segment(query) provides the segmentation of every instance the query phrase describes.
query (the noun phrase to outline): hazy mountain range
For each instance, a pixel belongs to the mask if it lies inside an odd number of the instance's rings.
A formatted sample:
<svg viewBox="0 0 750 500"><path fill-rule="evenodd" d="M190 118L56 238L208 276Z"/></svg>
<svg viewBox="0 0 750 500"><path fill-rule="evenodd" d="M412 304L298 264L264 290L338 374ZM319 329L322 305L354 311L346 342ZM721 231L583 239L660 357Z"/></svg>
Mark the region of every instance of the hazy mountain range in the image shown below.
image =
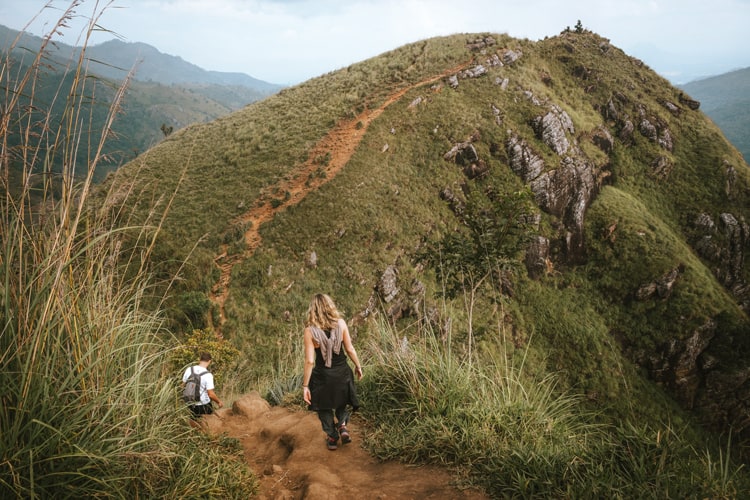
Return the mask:
<svg viewBox="0 0 750 500"><path fill-rule="evenodd" d="M106 104L129 72L133 71L121 112L113 127L116 136L106 144L104 160L97 171L98 180L124 162L149 148L169 134L192 123L210 121L277 92L282 86L262 81L240 73L224 73L204 70L178 57L164 54L149 45L113 40L88 47L86 53L89 74L98 76L97 82L87 81L90 87L97 87L94 109L93 113L98 122L94 124L92 136L86 139L92 144L97 143L106 117ZM40 76L33 99L40 105L33 109L46 109L45 103L56 102L52 108L53 114L61 112L64 102L54 96L62 81L73 77L67 69L69 61L78 59L81 49L56 42L48 48L45 70ZM42 38L21 33L11 55L13 65L9 70L21 75L41 46ZM0 48L7 49L19 36L19 32L0 25ZM88 161L81 156L80 162L82 174ZM83 147L81 154L90 148ZM31 95L21 99L32 99Z"/></svg>
<svg viewBox="0 0 750 500"><path fill-rule="evenodd" d="M701 102L701 108L722 130L727 137L740 151L746 160L750 160L750 68L746 68L692 82L680 86L687 92Z"/></svg>

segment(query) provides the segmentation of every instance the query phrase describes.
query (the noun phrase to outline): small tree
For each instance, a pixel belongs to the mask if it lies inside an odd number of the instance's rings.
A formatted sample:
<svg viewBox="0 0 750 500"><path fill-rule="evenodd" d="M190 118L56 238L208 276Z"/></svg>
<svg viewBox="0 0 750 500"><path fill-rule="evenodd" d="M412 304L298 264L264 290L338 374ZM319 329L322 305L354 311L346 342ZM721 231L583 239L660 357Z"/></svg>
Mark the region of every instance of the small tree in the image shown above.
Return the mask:
<svg viewBox="0 0 750 500"><path fill-rule="evenodd" d="M528 226L523 215L530 211L529 192L525 190L507 194L497 194L491 188L484 191L475 190L467 195L466 205L459 216L460 224L455 231L445 234L440 240L428 244L425 250L419 254L418 259L429 264L435 268L439 279L446 287L445 292L450 297L457 296L468 288L474 291L491 276L491 286L500 288L500 273L516 266L518 262L517 255L527 240Z"/></svg>
<svg viewBox="0 0 750 500"><path fill-rule="evenodd" d="M226 369L229 366L239 357L240 351L223 338L217 337L214 333L205 330L195 329L188 337L185 342L174 350L172 354L172 359L174 370L180 377L182 374L181 370L188 365L195 363L198 359L201 352L209 352L212 356L212 361L211 370L215 378L216 385L220 385Z"/></svg>
<svg viewBox="0 0 750 500"><path fill-rule="evenodd" d="M580 19L579 19L576 24L575 27L575 32L579 34L583 33L584 29L584 28Z"/></svg>

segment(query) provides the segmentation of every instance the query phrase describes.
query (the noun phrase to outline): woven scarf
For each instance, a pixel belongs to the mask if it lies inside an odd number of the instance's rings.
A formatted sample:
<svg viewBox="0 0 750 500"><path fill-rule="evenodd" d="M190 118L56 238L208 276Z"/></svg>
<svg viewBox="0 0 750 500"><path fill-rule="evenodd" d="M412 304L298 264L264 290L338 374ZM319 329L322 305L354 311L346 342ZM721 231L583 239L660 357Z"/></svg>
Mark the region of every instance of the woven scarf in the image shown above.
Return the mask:
<svg viewBox="0 0 750 500"><path fill-rule="evenodd" d="M333 353L338 355L340 352L342 341L342 333L339 323L330 331L330 337L326 336L325 332L321 329L311 325L310 327L314 341L319 345L323 359L327 368L331 367Z"/></svg>

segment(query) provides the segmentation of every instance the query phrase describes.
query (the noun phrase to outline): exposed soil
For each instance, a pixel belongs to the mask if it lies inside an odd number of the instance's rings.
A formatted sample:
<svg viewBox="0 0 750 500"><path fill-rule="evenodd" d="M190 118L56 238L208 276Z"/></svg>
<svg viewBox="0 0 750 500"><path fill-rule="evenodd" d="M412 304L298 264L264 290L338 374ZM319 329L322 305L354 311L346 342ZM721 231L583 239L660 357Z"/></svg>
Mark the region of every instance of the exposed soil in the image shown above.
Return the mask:
<svg viewBox="0 0 750 500"><path fill-rule="evenodd" d="M287 179L267 188L268 193L290 193L284 201L278 200L274 203L262 195L252 208L232 222L248 228L245 234L246 247L244 253L228 255L225 245L214 260L221 273L219 280L212 288L210 298L219 311L219 324L212 326L217 335L221 335L221 328L225 321L224 305L229 293L232 269L236 265L251 256L261 243L260 226L273 218L275 214L291 206L298 204L306 195L332 179L349 161L363 137L370 123L382 114L387 107L397 101L408 91L421 86L429 84L456 73L470 64L466 63L439 74L393 92L377 109L366 109L354 119L341 121L324 137L311 150L306 161L293 171ZM326 158L325 163L321 162L320 158ZM317 176L321 171L325 174Z"/></svg>
<svg viewBox="0 0 750 500"><path fill-rule="evenodd" d="M202 427L213 436L223 434L240 440L247 461L259 480L258 498L265 500L321 499L451 499L484 500L490 497L475 489L460 489L455 484L455 477L446 469L430 466L412 466L394 461L382 462L370 456L361 446L361 431L356 412L348 426L352 439L351 444L339 445L336 451L328 450L325 444L325 435L316 414L305 410L296 411L281 407L272 407L256 392L244 396L233 403L232 408L223 409L202 418Z"/></svg>

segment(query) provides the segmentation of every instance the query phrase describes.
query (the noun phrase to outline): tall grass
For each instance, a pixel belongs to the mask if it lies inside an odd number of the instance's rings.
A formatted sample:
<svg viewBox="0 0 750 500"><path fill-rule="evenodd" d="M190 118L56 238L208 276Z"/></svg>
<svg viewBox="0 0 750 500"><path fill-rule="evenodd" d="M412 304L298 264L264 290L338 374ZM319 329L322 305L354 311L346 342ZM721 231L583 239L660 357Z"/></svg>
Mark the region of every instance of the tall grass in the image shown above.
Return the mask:
<svg viewBox="0 0 750 500"><path fill-rule="evenodd" d="M33 122L32 113L51 103L34 103L34 88L41 77L51 39L63 30L82 2L73 2L47 36L29 71L15 75L12 57L7 54L0 67L0 86L4 93L0 164L4 194L0 202L0 293L4 301L0 313L0 387L0 498L41 498L102 497L135 498L245 497L254 491L255 483L234 443L208 438L190 428L185 410L177 402L174 375L165 370L170 336L163 328L160 311L145 306L152 292L147 265L149 254L160 227L159 217L140 227L114 227L112 220L120 204L110 197L100 207L91 207L94 171L124 94L125 83L109 106L109 118L98 147L91 150L85 170L76 164L77 151L87 133L88 117L80 113L81 103L94 98L97 80L86 75L84 58L72 62L67 70L75 76L72 89L61 88L55 98L67 101L62 122L53 124L49 113L43 126ZM97 2L83 39L87 42L104 11ZM22 146L10 148L12 134L23 137ZM31 106L18 106L21 94ZM76 170L86 172L85 178L76 177Z"/></svg>
<svg viewBox="0 0 750 500"><path fill-rule="evenodd" d="M523 361L514 363L506 354L489 355L479 363L466 357L467 349L451 345L450 339L441 340L430 330L405 335L386 325L380 325L380 336L368 345L364 355L370 358L366 377L361 384L363 414L368 426L366 444L378 457L408 462L441 464L454 469L467 482L484 488L491 496L501 498L731 498L745 480L739 474L739 468L723 455L716 461L708 450L701 456L670 424L656 430L642 423L624 422L607 424L596 414L587 410L581 395L558 390L554 374L539 378L528 374Z"/></svg>

